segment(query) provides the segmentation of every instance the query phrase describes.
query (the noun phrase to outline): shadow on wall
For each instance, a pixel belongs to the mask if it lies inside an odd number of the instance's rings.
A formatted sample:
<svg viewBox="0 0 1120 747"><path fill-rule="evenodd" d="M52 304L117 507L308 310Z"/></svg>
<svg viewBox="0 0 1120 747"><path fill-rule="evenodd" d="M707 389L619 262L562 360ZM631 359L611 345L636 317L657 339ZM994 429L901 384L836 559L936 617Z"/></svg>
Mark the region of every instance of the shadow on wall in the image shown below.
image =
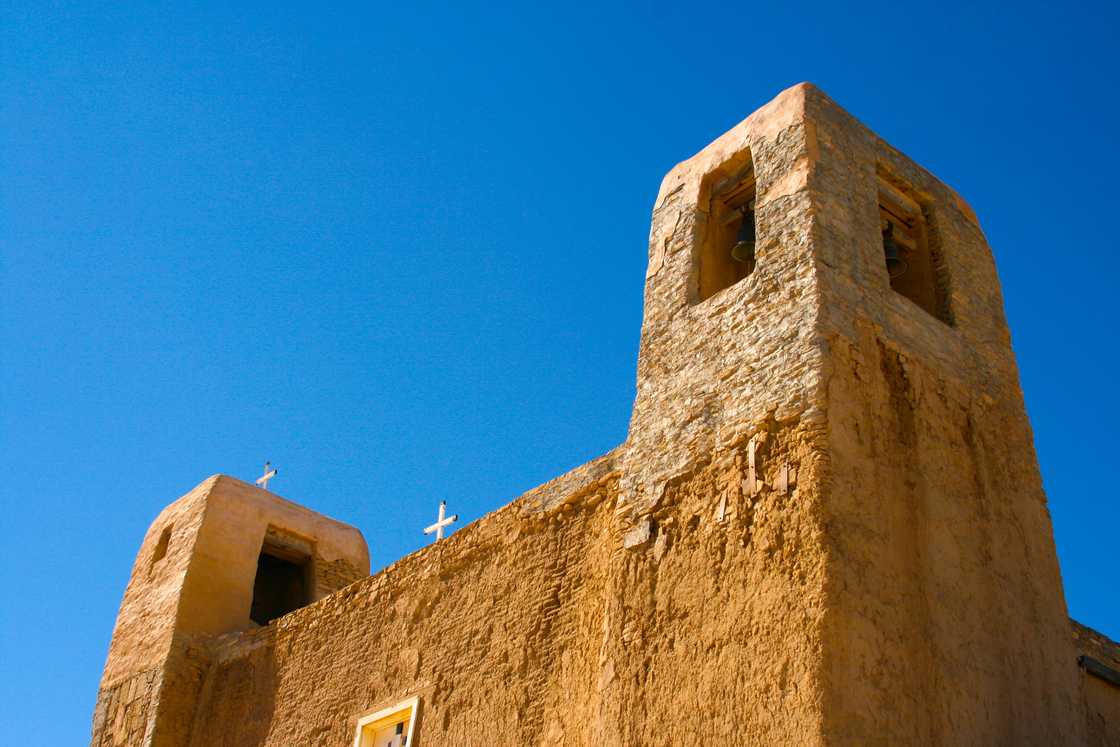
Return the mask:
<svg viewBox="0 0 1120 747"><path fill-rule="evenodd" d="M227 744L250 745L264 744L269 733L274 713L277 682L273 640L274 628L268 627L247 635L260 636L254 651L247 656L235 656L228 658L218 652L207 676L191 733L190 747L210 747ZM236 724L236 732L231 734L228 728ZM238 642L236 647L241 648L245 643ZM232 693L238 697L228 697Z"/></svg>

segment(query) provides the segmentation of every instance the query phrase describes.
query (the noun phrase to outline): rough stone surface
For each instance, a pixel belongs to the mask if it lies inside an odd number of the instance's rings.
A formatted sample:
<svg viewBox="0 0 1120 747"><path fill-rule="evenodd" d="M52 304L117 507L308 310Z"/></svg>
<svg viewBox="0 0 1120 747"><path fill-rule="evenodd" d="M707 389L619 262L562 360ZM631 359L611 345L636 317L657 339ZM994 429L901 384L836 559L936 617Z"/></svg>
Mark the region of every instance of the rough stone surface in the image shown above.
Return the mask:
<svg viewBox="0 0 1120 747"><path fill-rule="evenodd" d="M258 629L244 624L245 577L264 537L259 491L232 480L225 512L204 510L225 478L212 479L168 508L148 533L125 597L94 718L94 745L348 745L362 716L419 695L415 744L1055 745L1120 744L1120 691L1078 667L1079 652L1120 664L1120 647L1068 620L1046 504L992 258L973 211L951 190L875 136L813 86L790 88L665 177L653 211L636 398L627 441L612 452L551 482L372 577L353 530L320 517L289 528L316 543L317 601ZM757 267L743 279L700 302L697 271L713 185L750 170L756 188ZM939 301L935 316L891 289L883 258L877 197L883 179L907 189L927 222ZM148 570L165 523L177 526L165 558Z"/></svg>

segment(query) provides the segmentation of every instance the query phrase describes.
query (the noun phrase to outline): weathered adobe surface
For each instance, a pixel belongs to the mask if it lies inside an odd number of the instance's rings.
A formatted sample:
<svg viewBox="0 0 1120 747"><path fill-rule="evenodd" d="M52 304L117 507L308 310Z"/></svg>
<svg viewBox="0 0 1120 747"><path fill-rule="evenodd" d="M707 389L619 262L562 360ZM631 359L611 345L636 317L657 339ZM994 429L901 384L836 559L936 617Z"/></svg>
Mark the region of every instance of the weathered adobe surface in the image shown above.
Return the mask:
<svg viewBox="0 0 1120 747"><path fill-rule="evenodd" d="M1120 686L1082 670L1085 693L1085 704L1091 744L1095 747L1114 747L1120 744ZM1089 628L1071 620L1074 641L1079 653L1091 657L1120 674L1120 644Z"/></svg>
<svg viewBox="0 0 1120 747"><path fill-rule="evenodd" d="M679 739L742 744L807 743L820 728L811 673L785 651L792 630L810 647L819 613L809 597L820 573L819 559L797 551L817 528L790 506L809 497L798 487L777 491L778 466L792 459L805 465L796 480L812 486L811 458L798 427L771 423L758 439L759 491L746 494L746 443L726 449L720 461L707 463L669 485L652 514L649 534L626 547L626 515L618 512L616 454L609 455L545 486L380 573L278 621L271 639L231 642L209 669L190 744L345 745L361 715L419 693L423 702L419 739L425 744L477 744L483 733L492 744L677 744ZM713 510L723 500L722 520Z"/></svg>
<svg viewBox="0 0 1120 747"><path fill-rule="evenodd" d="M617 575L605 642L605 668L616 684L604 693L604 739L609 744L681 743L702 739L744 744L823 743L823 661L820 637L825 610L826 561L820 469L827 452L821 379L826 351L819 329L818 281L812 248L813 210L807 179L815 148L804 120L806 87L788 90L665 176L653 211L636 398L620 479L622 532L634 532L652 521L659 529L650 545L672 548L653 561L647 551L628 554ZM743 280L700 302L698 269L713 187L720 181L752 167L756 184L757 268ZM798 474L796 486L784 495L744 490L749 440L768 438L758 454L759 482L772 485L783 464ZM631 639L657 652L657 658L635 655ZM731 511L725 524L710 523L724 501ZM675 632L671 650L662 642L661 625ZM675 589L680 596L666 598L664 589Z"/></svg>
<svg viewBox="0 0 1120 747"><path fill-rule="evenodd" d="M328 595L369 573L368 551L359 531L230 477L215 475L166 508L150 526L136 559L115 626L94 714L93 745L143 744L172 745L183 743L195 716L198 697L217 636L245 631L255 625L248 619L258 554L269 527L290 531L293 537L312 538L312 590L317 599Z"/></svg>
<svg viewBox="0 0 1120 747"><path fill-rule="evenodd" d="M476 522L430 548L402 559L377 575L279 620L267 645L235 643L212 667L190 744L338 745L351 743L359 716L418 693L423 700L418 742L430 744L475 744L489 741L479 735L494 735L492 743L538 743L552 733L561 738L575 713L587 718L593 706L591 683L596 672L612 544L613 503L617 478L610 454ZM244 697L260 689L268 693L264 700Z"/></svg>
<svg viewBox="0 0 1120 747"><path fill-rule="evenodd" d="M255 632L190 640L172 671L198 704L163 745L349 745L359 716L420 694L418 744L737 744L748 745L1105 744L1118 725L1117 700L1081 675L1067 621L1053 539L990 252L971 211L951 190L893 150L810 85L791 88L665 177L654 209L635 406L627 441L614 452L547 484L435 545ZM878 172L909 186L926 207L946 297L946 325L889 288L876 216ZM698 303L697 266L711 185L753 163L757 183L758 267L749 277ZM124 737L104 744L149 744Z"/></svg>
<svg viewBox="0 0 1120 747"><path fill-rule="evenodd" d="M168 662L177 658L183 646L177 644L175 631L181 593L203 517L205 500L217 481L215 475L163 510L149 528L136 559L117 619L95 707L91 747L150 744L156 727L160 691L167 679ZM171 533L162 559L157 559L157 548L164 530L169 528Z"/></svg>
<svg viewBox="0 0 1120 747"><path fill-rule="evenodd" d="M814 243L819 264L821 323L828 352L825 377L830 458L826 473L829 570L828 617L823 643L828 663L825 715L829 741L894 744L1080 744L1086 740L1079 683L1050 521L991 254L973 213L953 192L856 122L825 96L809 96L806 109L820 157L808 180L814 203ZM923 203L947 289L950 326L889 289L878 230L877 171L905 183Z"/></svg>
<svg viewBox="0 0 1120 747"><path fill-rule="evenodd" d="M812 86L800 86L788 91L665 177L654 211L637 395L620 485L634 522L640 522L666 483L757 428L766 417L803 424L814 463L813 485L798 484L803 496L788 508L809 526L795 550L802 564L816 560L822 572L807 577L806 599L822 599L814 626L786 626L780 606L770 614L771 635L785 636L784 656L819 701L820 738L829 743L1055 744L1085 740L1079 690L1052 534L990 251L971 211L956 194L875 136ZM702 303L695 303L697 254L706 221L706 185L753 159L757 181L758 267L752 275ZM890 289L878 222L878 173L907 185L926 210L948 306L948 325ZM759 677L751 685L763 693L773 682Z"/></svg>

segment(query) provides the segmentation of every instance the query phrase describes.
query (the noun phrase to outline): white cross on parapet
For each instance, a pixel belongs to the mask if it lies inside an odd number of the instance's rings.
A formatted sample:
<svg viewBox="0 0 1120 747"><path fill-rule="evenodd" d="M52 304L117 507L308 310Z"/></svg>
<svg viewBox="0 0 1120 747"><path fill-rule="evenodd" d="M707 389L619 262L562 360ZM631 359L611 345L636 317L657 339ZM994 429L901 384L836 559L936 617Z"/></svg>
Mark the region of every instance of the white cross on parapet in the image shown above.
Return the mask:
<svg viewBox="0 0 1120 747"><path fill-rule="evenodd" d="M278 469L272 468L270 462L265 462L264 469L264 474L255 481L255 484L263 489L268 490L268 482L278 474Z"/></svg>
<svg viewBox="0 0 1120 747"><path fill-rule="evenodd" d="M446 501L441 501L440 503L437 522L431 525L423 530L425 534L436 533L436 541L442 540L444 534L444 528L449 526L457 520L459 516L455 515L445 517L446 507Z"/></svg>

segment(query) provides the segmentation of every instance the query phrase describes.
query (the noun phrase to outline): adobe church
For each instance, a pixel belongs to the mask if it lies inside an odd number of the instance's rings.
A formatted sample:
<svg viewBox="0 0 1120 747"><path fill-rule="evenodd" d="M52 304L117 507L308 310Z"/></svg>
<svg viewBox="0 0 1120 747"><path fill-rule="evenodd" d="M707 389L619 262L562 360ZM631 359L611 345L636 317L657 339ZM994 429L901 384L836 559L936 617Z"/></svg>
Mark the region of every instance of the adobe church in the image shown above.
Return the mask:
<svg viewBox="0 0 1120 747"><path fill-rule="evenodd" d="M627 439L616 448L370 577L367 547L359 530L229 476L213 476L163 510L144 537L119 612L98 696L90 744L168 747L415 747L495 745L1120 745L1120 645L1068 619L1054 541L993 258L974 212L954 191L887 144L810 84L789 88L665 177L653 209L635 401Z"/></svg>

